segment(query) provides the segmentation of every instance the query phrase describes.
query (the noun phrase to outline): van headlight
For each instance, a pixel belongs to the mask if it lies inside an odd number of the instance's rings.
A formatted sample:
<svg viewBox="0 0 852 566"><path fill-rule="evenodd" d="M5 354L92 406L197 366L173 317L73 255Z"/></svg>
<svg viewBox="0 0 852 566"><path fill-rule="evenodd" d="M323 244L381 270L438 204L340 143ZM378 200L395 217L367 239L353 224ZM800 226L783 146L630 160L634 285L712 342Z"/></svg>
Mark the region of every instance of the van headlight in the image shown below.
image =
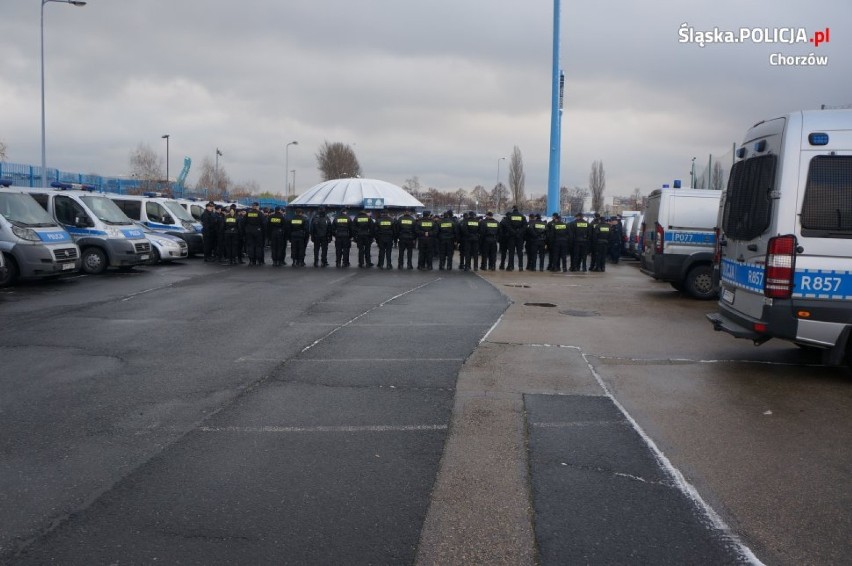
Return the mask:
<svg viewBox="0 0 852 566"><path fill-rule="evenodd" d="M12 225L12 230L13 234L19 238L29 241L40 241L41 239L38 235L33 229L29 228L24 228Z"/></svg>

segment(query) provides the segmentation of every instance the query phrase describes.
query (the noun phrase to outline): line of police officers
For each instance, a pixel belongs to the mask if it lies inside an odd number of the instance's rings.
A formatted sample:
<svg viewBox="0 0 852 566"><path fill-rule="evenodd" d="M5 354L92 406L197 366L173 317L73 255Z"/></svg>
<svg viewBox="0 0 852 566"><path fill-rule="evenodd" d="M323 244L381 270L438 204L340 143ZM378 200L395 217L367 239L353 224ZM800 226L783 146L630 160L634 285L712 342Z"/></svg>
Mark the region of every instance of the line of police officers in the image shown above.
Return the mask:
<svg viewBox="0 0 852 566"><path fill-rule="evenodd" d="M410 209L393 219L387 210L381 210L376 218L362 210L351 218L343 208L331 219L321 206L312 218L307 218L302 209L296 209L293 217L287 218L283 209L261 210L257 202L248 210L237 210L237 206L221 207L209 202L202 217L205 261L223 261L229 264L244 263L243 254L248 258L249 265L264 265L264 249L269 244L273 266L285 266L286 247L290 244L292 266L305 267L305 253L309 239L314 245L314 267L328 267L328 246L333 241L336 267L349 267L353 241L357 249L358 267L372 268L372 242L378 244L378 269L393 269L392 249L398 246L397 269L413 269L413 254L417 248L417 269L432 270L437 255L440 270L452 270L456 246L460 252L459 270L497 270L498 248L500 253L499 269L514 270L516 258L518 270L587 271L587 258L591 255L590 271L605 271L608 256L613 263L619 260L622 239L621 222L617 217L605 219L597 215L590 223L580 213L572 223L566 223L556 212L548 223L539 214L530 214L528 219L515 207L498 222L491 211L481 218L471 211L457 219L450 210L438 217L427 211L416 217Z"/></svg>

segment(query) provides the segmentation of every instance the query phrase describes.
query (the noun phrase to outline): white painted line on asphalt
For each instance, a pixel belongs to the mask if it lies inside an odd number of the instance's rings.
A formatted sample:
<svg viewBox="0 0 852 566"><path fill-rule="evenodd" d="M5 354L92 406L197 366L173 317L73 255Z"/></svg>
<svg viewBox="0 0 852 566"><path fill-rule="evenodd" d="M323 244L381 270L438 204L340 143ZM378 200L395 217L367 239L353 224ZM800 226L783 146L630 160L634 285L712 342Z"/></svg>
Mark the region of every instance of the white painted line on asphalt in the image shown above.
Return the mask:
<svg viewBox="0 0 852 566"><path fill-rule="evenodd" d="M591 426L610 425L629 425L630 423L626 420L622 420L618 421L587 421L565 422L534 422L529 424L534 428L566 428Z"/></svg>
<svg viewBox="0 0 852 566"><path fill-rule="evenodd" d="M376 310L397 299L441 280L441 278L437 278L410 289L402 293L396 295L367 310L345 323L332 330L324 336L318 339L311 344L302 349L300 353L304 353L323 341L341 329L349 326L359 319Z"/></svg>
<svg viewBox="0 0 852 566"><path fill-rule="evenodd" d="M485 341L486 341L489 336L493 331L502 321L505 313L499 317L497 321L493 324L481 339L480 338L479 344L481 344Z"/></svg>
<svg viewBox="0 0 852 566"><path fill-rule="evenodd" d="M297 358L289 361L293 362L314 363L320 362L325 363L346 362L344 363L361 362L365 362L369 363L376 362L464 362L467 358L342 358L338 359L326 358L319 359L307 358Z"/></svg>
<svg viewBox="0 0 852 566"><path fill-rule="evenodd" d="M163 286L147 289L139 292L128 295L121 299L122 303L128 301L134 298L151 292L169 288L173 286L171 284Z"/></svg>
<svg viewBox="0 0 852 566"><path fill-rule="evenodd" d="M306 427L286 426L274 426L242 427L238 426L216 427L205 426L197 429L201 432L222 432L245 433L285 433L342 432L346 433L369 432L404 432L435 431L448 429L448 425L434 424L427 425L369 425L357 426L353 425L333 426L310 426Z"/></svg>
<svg viewBox="0 0 852 566"><path fill-rule="evenodd" d="M721 517L701 496L697 490L672 463L620 402L616 399L590 361L586 353L578 348L590 371L606 395L625 417L653 453L659 464L673 479L676 487L698 507L716 530L720 531L743 559L756 566L764 565L730 528Z"/></svg>
<svg viewBox="0 0 852 566"><path fill-rule="evenodd" d="M602 360L608 360L638 362L643 362L651 364L656 363L683 363L706 364L738 363L764 365L795 367L825 367L824 365L818 364L809 364L790 362L777 362L771 361L742 359L712 360L681 358L640 358L608 356L591 355Z"/></svg>

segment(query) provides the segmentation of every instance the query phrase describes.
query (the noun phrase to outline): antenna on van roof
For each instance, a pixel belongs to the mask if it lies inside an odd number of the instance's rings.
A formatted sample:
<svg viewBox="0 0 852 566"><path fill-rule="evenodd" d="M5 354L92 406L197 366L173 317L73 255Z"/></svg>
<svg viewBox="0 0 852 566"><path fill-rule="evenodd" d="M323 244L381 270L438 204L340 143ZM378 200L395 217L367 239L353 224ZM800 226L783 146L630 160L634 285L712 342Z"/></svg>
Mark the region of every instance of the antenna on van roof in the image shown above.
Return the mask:
<svg viewBox="0 0 852 566"><path fill-rule="evenodd" d="M852 109L852 104L839 105L835 106L831 106L824 104L822 104L820 109L822 110L833 109Z"/></svg>

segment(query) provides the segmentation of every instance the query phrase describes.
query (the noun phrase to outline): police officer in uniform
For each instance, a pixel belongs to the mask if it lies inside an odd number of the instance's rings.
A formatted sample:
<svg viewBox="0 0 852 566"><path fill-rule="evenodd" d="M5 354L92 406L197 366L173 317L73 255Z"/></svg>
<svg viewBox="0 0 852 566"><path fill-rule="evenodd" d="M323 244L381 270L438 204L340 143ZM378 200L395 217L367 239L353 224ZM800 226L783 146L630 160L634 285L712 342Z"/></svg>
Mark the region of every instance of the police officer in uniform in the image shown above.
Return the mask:
<svg viewBox="0 0 852 566"><path fill-rule="evenodd" d="M353 235L352 228L352 224L345 208L336 215L332 223L332 230L335 240L335 257L336 267L350 267L350 258L351 242Z"/></svg>
<svg viewBox="0 0 852 566"><path fill-rule="evenodd" d="M587 260L589 249L590 226L581 213L575 214L575 221L571 226L571 238L573 245L571 263L571 272L579 271L586 272Z"/></svg>
<svg viewBox="0 0 852 566"><path fill-rule="evenodd" d="M415 231L415 219L412 215L410 210L406 210L404 214L397 219L395 225L395 236L398 241L398 269L403 269L403 264L404 258L407 259L407 269L413 269L412 258L414 245L417 235Z"/></svg>
<svg viewBox="0 0 852 566"><path fill-rule="evenodd" d="M201 215L200 219L202 226L202 233L204 252L204 261L209 262L214 261L214 253L217 248L218 216L215 211L215 205L212 201L205 204L205 210Z"/></svg>
<svg viewBox="0 0 852 566"><path fill-rule="evenodd" d="M291 255L293 262L293 267L305 267L305 252L308 235L308 219L306 218L302 209L297 209L293 217L289 222L289 236L291 247Z"/></svg>
<svg viewBox="0 0 852 566"><path fill-rule="evenodd" d="M438 242L439 270L452 270L453 258L455 243L458 238L458 226L451 210L447 210L438 223Z"/></svg>
<svg viewBox="0 0 852 566"><path fill-rule="evenodd" d="M265 233L265 218L259 208L259 203L254 201L250 210L246 212L244 223L245 244L249 261L249 265L261 265L264 255Z"/></svg>
<svg viewBox="0 0 852 566"><path fill-rule="evenodd" d="M375 229L375 224L373 220L367 212L363 210L356 215L353 228L358 250L358 261L359 267L365 268L369 268L373 266L371 258L371 247Z"/></svg>
<svg viewBox="0 0 852 566"><path fill-rule="evenodd" d="M223 241L226 262L230 265L237 264L238 255L239 235L240 226L235 207L232 207L228 209L224 218Z"/></svg>
<svg viewBox="0 0 852 566"><path fill-rule="evenodd" d="M268 239L270 243L272 263L275 268L284 265L284 261L286 250L286 219L282 211L281 207L276 206L273 213L267 219L267 229Z"/></svg>
<svg viewBox="0 0 852 566"><path fill-rule="evenodd" d="M601 219L601 221L595 224L593 228L591 241L595 250L594 261L591 271L605 272L607 254L610 245L611 229L610 224L605 219Z"/></svg>
<svg viewBox="0 0 852 566"><path fill-rule="evenodd" d="M431 215L430 211L423 211L422 216L415 221L415 232L417 236L418 246L418 270L429 270L433 269L433 243L436 233L436 229L435 222L431 219Z"/></svg>
<svg viewBox="0 0 852 566"><path fill-rule="evenodd" d="M383 208L375 225L375 235L379 253L378 262L378 269L392 269L392 252L395 233L394 221L391 219L387 210Z"/></svg>
<svg viewBox="0 0 852 566"><path fill-rule="evenodd" d="M523 271L523 257L524 237L527 223L526 219L518 210L517 206L514 206L508 217L507 244L509 258L507 270L511 272L514 268L515 256L517 255L519 271Z"/></svg>
<svg viewBox="0 0 852 566"><path fill-rule="evenodd" d="M332 225L326 215L326 211L324 207L320 207L310 224L311 240L314 246L314 268L321 264L323 268L328 266L328 246L332 238Z"/></svg>
<svg viewBox="0 0 852 566"><path fill-rule="evenodd" d="M527 231L529 239L529 243L527 263L527 270L536 271L536 261L538 261L540 271L544 271L544 259L546 254L547 240L547 223L542 220L540 215L531 216L531 220L528 226Z"/></svg>
<svg viewBox="0 0 852 566"><path fill-rule="evenodd" d="M464 260L463 269L469 272L472 263L474 272L479 270L479 259L480 251L479 247L480 237L480 224L474 212L470 211L467 216L460 225L460 246L462 250L462 256Z"/></svg>
<svg viewBox="0 0 852 566"><path fill-rule="evenodd" d="M548 242L550 249L550 263L549 267L551 272L559 272L560 267L563 273L568 271L568 263L567 259L570 241L570 234L569 225L564 222L558 213L553 213L551 222L548 225Z"/></svg>
<svg viewBox="0 0 852 566"><path fill-rule="evenodd" d="M494 212L488 211L485 218L481 221L479 230L481 237L480 243L481 251L481 269L486 270L495 271L497 254L497 244L500 232L500 224L494 218Z"/></svg>

